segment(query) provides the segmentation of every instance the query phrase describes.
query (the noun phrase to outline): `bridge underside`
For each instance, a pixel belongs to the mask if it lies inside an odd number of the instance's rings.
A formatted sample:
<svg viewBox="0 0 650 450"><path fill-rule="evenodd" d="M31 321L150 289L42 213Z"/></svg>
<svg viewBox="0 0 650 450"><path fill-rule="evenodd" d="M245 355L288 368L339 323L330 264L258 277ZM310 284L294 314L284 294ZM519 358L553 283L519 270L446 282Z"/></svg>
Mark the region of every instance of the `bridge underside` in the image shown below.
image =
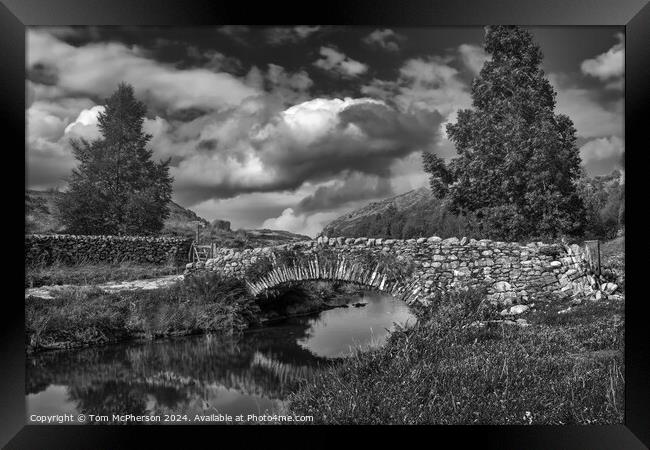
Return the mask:
<svg viewBox="0 0 650 450"><path fill-rule="evenodd" d="M296 267L283 265L276 267L255 282L247 282L248 289L254 297L262 295L272 289L302 281L342 281L373 288L409 302L415 300L419 290L416 280L396 280L377 267L373 270L368 270L344 258L324 264L315 258L301 264Z"/></svg>

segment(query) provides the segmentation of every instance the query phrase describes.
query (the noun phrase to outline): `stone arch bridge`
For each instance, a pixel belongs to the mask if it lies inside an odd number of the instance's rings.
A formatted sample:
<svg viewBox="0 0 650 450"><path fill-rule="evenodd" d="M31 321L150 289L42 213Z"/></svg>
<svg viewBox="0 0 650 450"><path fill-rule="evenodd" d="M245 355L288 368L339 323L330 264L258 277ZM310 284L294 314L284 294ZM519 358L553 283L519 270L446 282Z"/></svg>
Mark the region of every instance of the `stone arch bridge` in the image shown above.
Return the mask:
<svg viewBox="0 0 650 450"><path fill-rule="evenodd" d="M531 243L526 245L500 241L450 238L444 239L435 237L414 239L334 238L326 237L276 246L241 250L217 247L213 259L187 266L190 270L203 269L212 270L244 279L251 293L256 297L285 284L313 280L340 280L359 284L387 292L409 303L418 302L426 304L435 291L482 285L487 289L490 301L495 304L507 305L528 302L543 293L552 293L567 297L577 291L587 289L593 281L586 272L585 253L576 245L569 246L557 244ZM252 279L249 269L264 259L270 263L270 270ZM277 255L294 255L290 262Z"/></svg>

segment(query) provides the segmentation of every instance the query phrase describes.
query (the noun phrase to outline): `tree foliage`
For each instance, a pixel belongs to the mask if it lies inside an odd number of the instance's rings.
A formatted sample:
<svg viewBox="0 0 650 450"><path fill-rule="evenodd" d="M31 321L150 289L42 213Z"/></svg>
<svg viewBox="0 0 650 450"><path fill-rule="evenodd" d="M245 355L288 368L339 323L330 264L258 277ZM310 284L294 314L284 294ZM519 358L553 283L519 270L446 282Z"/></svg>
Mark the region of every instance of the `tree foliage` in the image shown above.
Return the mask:
<svg viewBox="0 0 650 450"><path fill-rule="evenodd" d="M473 108L458 111L457 123L447 125L447 134L456 147L458 156L447 163L431 153L424 153L424 170L431 174L430 185L437 197L448 197L452 211L471 216L482 229L480 233L492 238L514 240L530 237L551 237L580 234L585 226L584 206L576 188L576 182L580 172L580 158L576 143L576 131L569 117L554 112L556 94L540 66L543 54L528 32L516 26L496 26L488 28L485 40L485 50L491 56L472 85Z"/></svg>
<svg viewBox="0 0 650 450"><path fill-rule="evenodd" d="M585 238L607 240L614 238L624 226L624 185L620 172L616 170L608 175L588 177L584 172L578 182L578 191L585 205L587 220L587 224L585 228Z"/></svg>
<svg viewBox="0 0 650 450"><path fill-rule="evenodd" d="M152 151L145 146L152 137L142 131L147 107L135 98L132 85L120 84L115 92L106 101L105 110L97 117L102 138L90 142L84 139L71 141L73 153L79 164L73 171L69 181L69 189L61 197L58 203L60 218L68 232L79 234L108 234L117 235L158 233L162 228L164 220L169 214L168 205L172 191L172 179L169 173L169 161L156 162L152 160Z"/></svg>

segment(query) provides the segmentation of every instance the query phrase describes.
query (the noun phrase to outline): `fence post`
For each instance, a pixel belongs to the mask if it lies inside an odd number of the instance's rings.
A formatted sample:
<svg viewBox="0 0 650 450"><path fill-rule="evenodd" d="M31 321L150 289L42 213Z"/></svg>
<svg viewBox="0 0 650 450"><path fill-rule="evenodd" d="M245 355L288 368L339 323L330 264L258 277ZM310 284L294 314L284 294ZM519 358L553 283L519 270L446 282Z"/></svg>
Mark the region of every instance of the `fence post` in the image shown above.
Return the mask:
<svg viewBox="0 0 650 450"><path fill-rule="evenodd" d="M586 248L590 266L591 266L600 278L601 275L601 265L600 244L600 240L586 240L585 243L585 248Z"/></svg>

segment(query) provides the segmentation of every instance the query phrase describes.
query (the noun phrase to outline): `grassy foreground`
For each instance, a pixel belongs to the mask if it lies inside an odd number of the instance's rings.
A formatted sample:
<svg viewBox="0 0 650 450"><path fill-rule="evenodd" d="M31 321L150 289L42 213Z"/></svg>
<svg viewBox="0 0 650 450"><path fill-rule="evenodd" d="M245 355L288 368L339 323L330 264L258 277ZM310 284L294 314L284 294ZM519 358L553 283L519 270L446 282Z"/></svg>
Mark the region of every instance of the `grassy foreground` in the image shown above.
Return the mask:
<svg viewBox="0 0 650 450"><path fill-rule="evenodd" d="M558 314L556 309L529 319L534 321L528 328L486 321L490 313L483 307L481 294L471 292L449 295L438 299L439 307L434 310L420 312L419 323L412 329L394 331L385 346L372 352L359 353L319 373L316 379L304 384L289 399L288 409L295 414L314 415L315 423L336 424L601 424L622 423L624 392L622 303L588 303L572 309L570 313ZM480 319L485 326L476 326Z"/></svg>

